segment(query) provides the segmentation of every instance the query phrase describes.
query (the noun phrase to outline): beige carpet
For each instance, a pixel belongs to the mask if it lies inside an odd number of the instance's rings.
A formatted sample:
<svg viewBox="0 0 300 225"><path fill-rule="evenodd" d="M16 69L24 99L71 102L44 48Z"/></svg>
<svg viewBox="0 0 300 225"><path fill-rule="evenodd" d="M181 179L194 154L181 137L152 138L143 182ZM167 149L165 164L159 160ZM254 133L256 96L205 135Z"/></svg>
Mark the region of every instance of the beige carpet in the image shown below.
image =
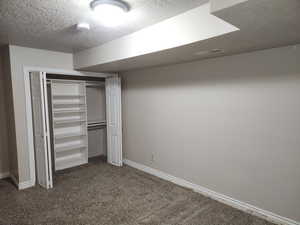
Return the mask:
<svg viewBox="0 0 300 225"><path fill-rule="evenodd" d="M133 225L227 225L272 225L270 223L222 204L186 189L126 166L122 168L117 168L95 159L88 165L64 171L55 176L55 187L48 191L38 187L28 189L20 192L7 180L0 180L0 225L37 225L41 224L54 225L62 224L75 225L120 225L124 224Z"/></svg>

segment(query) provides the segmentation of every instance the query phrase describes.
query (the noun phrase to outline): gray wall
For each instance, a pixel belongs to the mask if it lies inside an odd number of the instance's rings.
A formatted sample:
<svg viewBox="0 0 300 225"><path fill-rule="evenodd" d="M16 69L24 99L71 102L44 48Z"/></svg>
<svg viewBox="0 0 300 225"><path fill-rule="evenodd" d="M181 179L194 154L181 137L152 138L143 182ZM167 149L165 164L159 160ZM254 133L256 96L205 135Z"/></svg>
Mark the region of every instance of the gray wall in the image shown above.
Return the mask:
<svg viewBox="0 0 300 225"><path fill-rule="evenodd" d="M5 90L5 82L4 65L4 61L3 63L4 57L4 49L0 49L0 125L1 129L0 134L0 177L10 172L9 171L8 144L7 140L8 138L7 131L8 133L7 124L6 103L5 96L6 95Z"/></svg>
<svg viewBox="0 0 300 225"><path fill-rule="evenodd" d="M72 54L63 53L51 51L28 48L10 45L9 48L11 68L12 89L13 93L13 102L15 122L16 134L17 155L18 161L19 182L25 182L30 180L29 154L28 143L26 115L25 95L24 76L24 67L29 66L50 68L53 69L73 69L73 61Z"/></svg>
<svg viewBox="0 0 300 225"><path fill-rule="evenodd" d="M1 162L5 169L4 172L9 172L16 180L18 183L18 167L17 156L16 137L15 126L13 101L12 84L11 80L10 59L9 48L10 47L6 46L1 48L2 68L2 74L1 79L3 87L1 95L3 94L2 99L1 105L5 104L3 108L1 107L2 114L1 119L4 123L1 123L1 130L2 144L3 150L2 148ZM9 164L9 170L6 169Z"/></svg>
<svg viewBox="0 0 300 225"><path fill-rule="evenodd" d="M203 61L142 70L123 73L123 145L124 157L135 162L154 168L255 206L295 220L300 221L300 113L300 45L287 47L225 57ZM155 159L152 163L152 153Z"/></svg>

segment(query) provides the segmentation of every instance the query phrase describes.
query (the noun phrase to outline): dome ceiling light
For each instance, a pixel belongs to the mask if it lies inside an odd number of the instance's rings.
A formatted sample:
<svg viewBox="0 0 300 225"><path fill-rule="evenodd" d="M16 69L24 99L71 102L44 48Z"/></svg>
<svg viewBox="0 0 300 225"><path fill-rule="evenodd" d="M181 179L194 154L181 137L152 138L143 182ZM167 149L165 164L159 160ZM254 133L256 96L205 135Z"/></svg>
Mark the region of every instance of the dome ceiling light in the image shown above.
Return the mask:
<svg viewBox="0 0 300 225"><path fill-rule="evenodd" d="M94 11L95 15L97 18L104 26L113 27L117 26L122 24L125 20L126 13L130 10L130 6L125 2L120 0L93 0L90 4L91 9Z"/></svg>

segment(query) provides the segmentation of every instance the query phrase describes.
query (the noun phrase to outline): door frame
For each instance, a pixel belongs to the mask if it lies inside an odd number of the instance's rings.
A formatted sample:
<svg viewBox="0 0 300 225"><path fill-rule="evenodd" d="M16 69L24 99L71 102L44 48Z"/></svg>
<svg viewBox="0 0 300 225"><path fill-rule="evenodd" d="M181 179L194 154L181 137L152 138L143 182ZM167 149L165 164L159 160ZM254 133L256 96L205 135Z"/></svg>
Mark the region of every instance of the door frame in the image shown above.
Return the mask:
<svg viewBox="0 0 300 225"><path fill-rule="evenodd" d="M116 74L104 73L83 72L72 70L57 69L41 67L23 66L24 79L25 97L26 112L25 117L26 117L27 135L27 141L29 157L30 182L29 180L27 185L23 188L28 188L36 185L36 176L35 159L33 130L32 103L31 99L30 78L30 72L38 71L47 73L56 74L75 76L79 76L100 77L105 78L109 76L115 75ZM15 184L18 185L20 184Z"/></svg>

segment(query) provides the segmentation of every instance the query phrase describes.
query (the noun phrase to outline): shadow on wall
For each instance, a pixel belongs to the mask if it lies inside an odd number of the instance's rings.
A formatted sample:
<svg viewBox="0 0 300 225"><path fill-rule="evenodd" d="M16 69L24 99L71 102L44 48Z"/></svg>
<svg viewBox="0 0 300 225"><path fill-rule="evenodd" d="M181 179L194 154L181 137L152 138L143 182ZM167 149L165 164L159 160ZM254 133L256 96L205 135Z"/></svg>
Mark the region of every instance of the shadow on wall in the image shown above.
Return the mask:
<svg viewBox="0 0 300 225"><path fill-rule="evenodd" d="M291 46L284 49L286 53L285 55L278 50L278 54L269 54L270 50L238 55L230 56L225 57L174 65L151 68L143 70L138 70L122 73L124 83L124 87L126 87L127 80L130 80L130 88L164 88L189 85L198 87L212 85L228 84L232 85L241 83L258 83L261 85L275 81L294 79L299 76L299 72L298 61L300 54L300 46ZM288 63L282 64L283 58L288 56L286 54L290 55L289 59L291 59ZM136 82L138 85L134 85Z"/></svg>
<svg viewBox="0 0 300 225"><path fill-rule="evenodd" d="M3 129L0 133L0 177L1 175L9 172L8 153L8 144L7 139L8 141L7 130L7 116L6 112L5 89L5 79L3 65L3 59L2 52L0 52L0 120L1 128ZM1 46L0 47L0 51L2 51Z"/></svg>

